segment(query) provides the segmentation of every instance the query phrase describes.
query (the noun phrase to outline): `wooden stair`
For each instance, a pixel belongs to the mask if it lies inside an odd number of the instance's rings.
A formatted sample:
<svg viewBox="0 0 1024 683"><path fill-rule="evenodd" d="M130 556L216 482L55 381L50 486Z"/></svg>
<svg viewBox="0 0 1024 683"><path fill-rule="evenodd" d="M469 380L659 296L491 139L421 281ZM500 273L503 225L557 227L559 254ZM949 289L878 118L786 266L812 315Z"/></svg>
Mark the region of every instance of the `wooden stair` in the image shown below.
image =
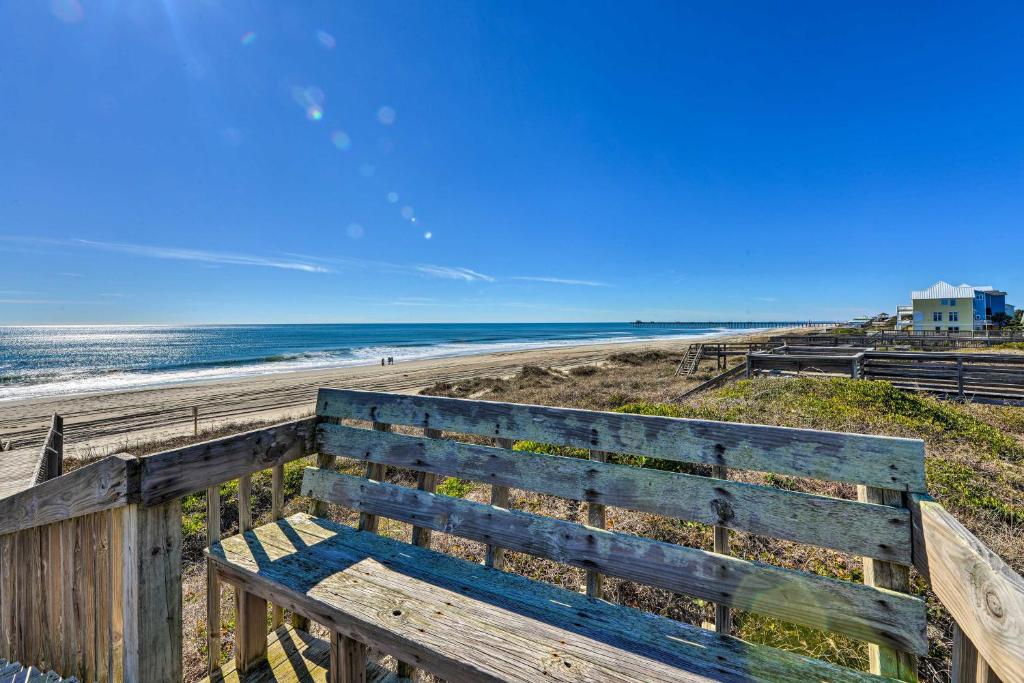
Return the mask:
<svg viewBox="0 0 1024 683"><path fill-rule="evenodd" d="M689 376L696 372L703 354L704 344L690 344L686 353L677 367L675 374L677 376Z"/></svg>

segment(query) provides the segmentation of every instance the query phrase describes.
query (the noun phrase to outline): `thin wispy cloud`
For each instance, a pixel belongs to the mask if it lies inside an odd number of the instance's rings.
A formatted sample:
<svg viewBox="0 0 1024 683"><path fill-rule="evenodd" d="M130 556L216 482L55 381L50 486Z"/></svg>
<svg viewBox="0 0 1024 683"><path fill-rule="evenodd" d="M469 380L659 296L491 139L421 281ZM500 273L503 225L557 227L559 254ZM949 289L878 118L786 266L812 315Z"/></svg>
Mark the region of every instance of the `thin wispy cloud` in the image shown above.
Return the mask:
<svg viewBox="0 0 1024 683"><path fill-rule="evenodd" d="M777 301L777 297L760 296L762 297L754 297L754 300L771 303Z"/></svg>
<svg viewBox="0 0 1024 683"><path fill-rule="evenodd" d="M152 258L191 261L206 263L262 267L317 273L333 272L328 268L310 262L281 259L256 255L177 248L75 239L70 243L103 250L124 253Z"/></svg>
<svg viewBox="0 0 1024 683"><path fill-rule="evenodd" d="M222 264L262 267L317 273L327 273L334 272L329 268L303 260L295 260L257 255L124 243L119 243L80 239L55 239L5 235L0 235L0 241L14 244L53 248L86 248L153 258L189 261L214 266ZM79 273L65 272L59 274L69 277L82 277Z"/></svg>
<svg viewBox="0 0 1024 683"><path fill-rule="evenodd" d="M86 301L65 300L45 299L28 299L0 298L0 305L68 305L93 304L98 302Z"/></svg>
<svg viewBox="0 0 1024 683"><path fill-rule="evenodd" d="M514 280L536 282L575 286L602 287L609 287L609 284L597 281L559 278L555 277L529 276L515 276L510 279Z"/></svg>
<svg viewBox="0 0 1024 683"><path fill-rule="evenodd" d="M466 268L458 267L441 266L426 264L416 266L416 270L422 273L438 278L460 280L470 282L478 281L491 282L495 281L494 277Z"/></svg>

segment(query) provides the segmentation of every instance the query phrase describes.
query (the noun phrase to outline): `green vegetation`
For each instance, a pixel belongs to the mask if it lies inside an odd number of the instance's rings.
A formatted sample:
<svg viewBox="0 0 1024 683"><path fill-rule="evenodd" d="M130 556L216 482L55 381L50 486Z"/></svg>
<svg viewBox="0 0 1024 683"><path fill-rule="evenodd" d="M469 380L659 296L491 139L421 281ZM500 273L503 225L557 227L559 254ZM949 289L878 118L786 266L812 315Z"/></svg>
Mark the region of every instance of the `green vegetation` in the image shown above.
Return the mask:
<svg viewBox="0 0 1024 683"><path fill-rule="evenodd" d="M1019 409L994 410L939 400L929 396L899 390L887 382L805 377L786 379L760 378L742 381L714 390L693 405L634 403L621 406L621 412L769 424L853 432L877 433L923 439L926 444L926 472L930 492L956 513L993 514L1010 525L1024 521L1024 438L1024 420Z"/></svg>
<svg viewBox="0 0 1024 683"><path fill-rule="evenodd" d="M461 498L467 495L473 489L473 483L467 480L463 480L455 477L447 477L437 486L436 491L439 494L448 496Z"/></svg>

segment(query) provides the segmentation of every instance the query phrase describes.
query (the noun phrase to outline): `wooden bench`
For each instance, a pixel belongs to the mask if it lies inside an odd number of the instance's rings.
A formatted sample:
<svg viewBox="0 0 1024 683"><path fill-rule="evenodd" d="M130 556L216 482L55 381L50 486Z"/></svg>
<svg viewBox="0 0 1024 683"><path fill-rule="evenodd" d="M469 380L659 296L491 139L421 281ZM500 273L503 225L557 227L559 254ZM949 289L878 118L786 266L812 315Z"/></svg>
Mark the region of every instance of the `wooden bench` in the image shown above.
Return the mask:
<svg viewBox="0 0 1024 683"><path fill-rule="evenodd" d="M331 680L365 681L367 645L398 658L402 676L420 668L450 681L862 681L878 677L731 637L730 609L744 610L869 642L872 672L914 681L917 655L927 652L924 601L908 594L912 522L902 494L925 490L921 441L760 426L428 397L321 389L317 405L318 466L304 472L303 494L314 498L313 515L295 515L215 543L209 550L210 569L239 590L236 663L242 672L258 665L266 650L267 602L324 625L331 633ZM729 557L730 528L828 548L864 557L866 585ZM716 603L715 632L600 600L605 574ZM605 505L713 525L715 553L603 529ZM538 556L587 570L586 595L502 571L505 549ZM861 501L851 501L724 479L730 468L858 484ZM508 509L509 487L587 502L589 526ZM487 544L486 563L480 565L429 550L431 530ZM433 493L439 474L491 484L491 505ZM612 452L711 466L712 477L608 462ZM590 459L512 451L512 438L589 449ZM375 534L380 516L413 524L412 545ZM359 530L326 519L326 502L359 511ZM385 482L385 466L418 471L416 489ZM338 456L366 462L366 477L347 476L333 469ZM492 437L495 447L445 439L441 432ZM391 424L422 429L417 436L390 432ZM372 429L340 423L357 420Z"/></svg>

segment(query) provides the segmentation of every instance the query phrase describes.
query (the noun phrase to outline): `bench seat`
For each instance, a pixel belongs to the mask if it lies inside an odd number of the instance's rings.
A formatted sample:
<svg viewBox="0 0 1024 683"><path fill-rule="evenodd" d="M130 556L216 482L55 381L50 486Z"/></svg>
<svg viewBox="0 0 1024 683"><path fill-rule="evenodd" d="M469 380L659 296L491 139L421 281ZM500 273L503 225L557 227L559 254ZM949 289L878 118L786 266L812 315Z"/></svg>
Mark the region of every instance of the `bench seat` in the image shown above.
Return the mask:
<svg viewBox="0 0 1024 683"><path fill-rule="evenodd" d="M450 681L631 681L880 681L879 677L733 638L504 572L309 515L298 514L216 542L207 553L221 577L251 593Z"/></svg>

